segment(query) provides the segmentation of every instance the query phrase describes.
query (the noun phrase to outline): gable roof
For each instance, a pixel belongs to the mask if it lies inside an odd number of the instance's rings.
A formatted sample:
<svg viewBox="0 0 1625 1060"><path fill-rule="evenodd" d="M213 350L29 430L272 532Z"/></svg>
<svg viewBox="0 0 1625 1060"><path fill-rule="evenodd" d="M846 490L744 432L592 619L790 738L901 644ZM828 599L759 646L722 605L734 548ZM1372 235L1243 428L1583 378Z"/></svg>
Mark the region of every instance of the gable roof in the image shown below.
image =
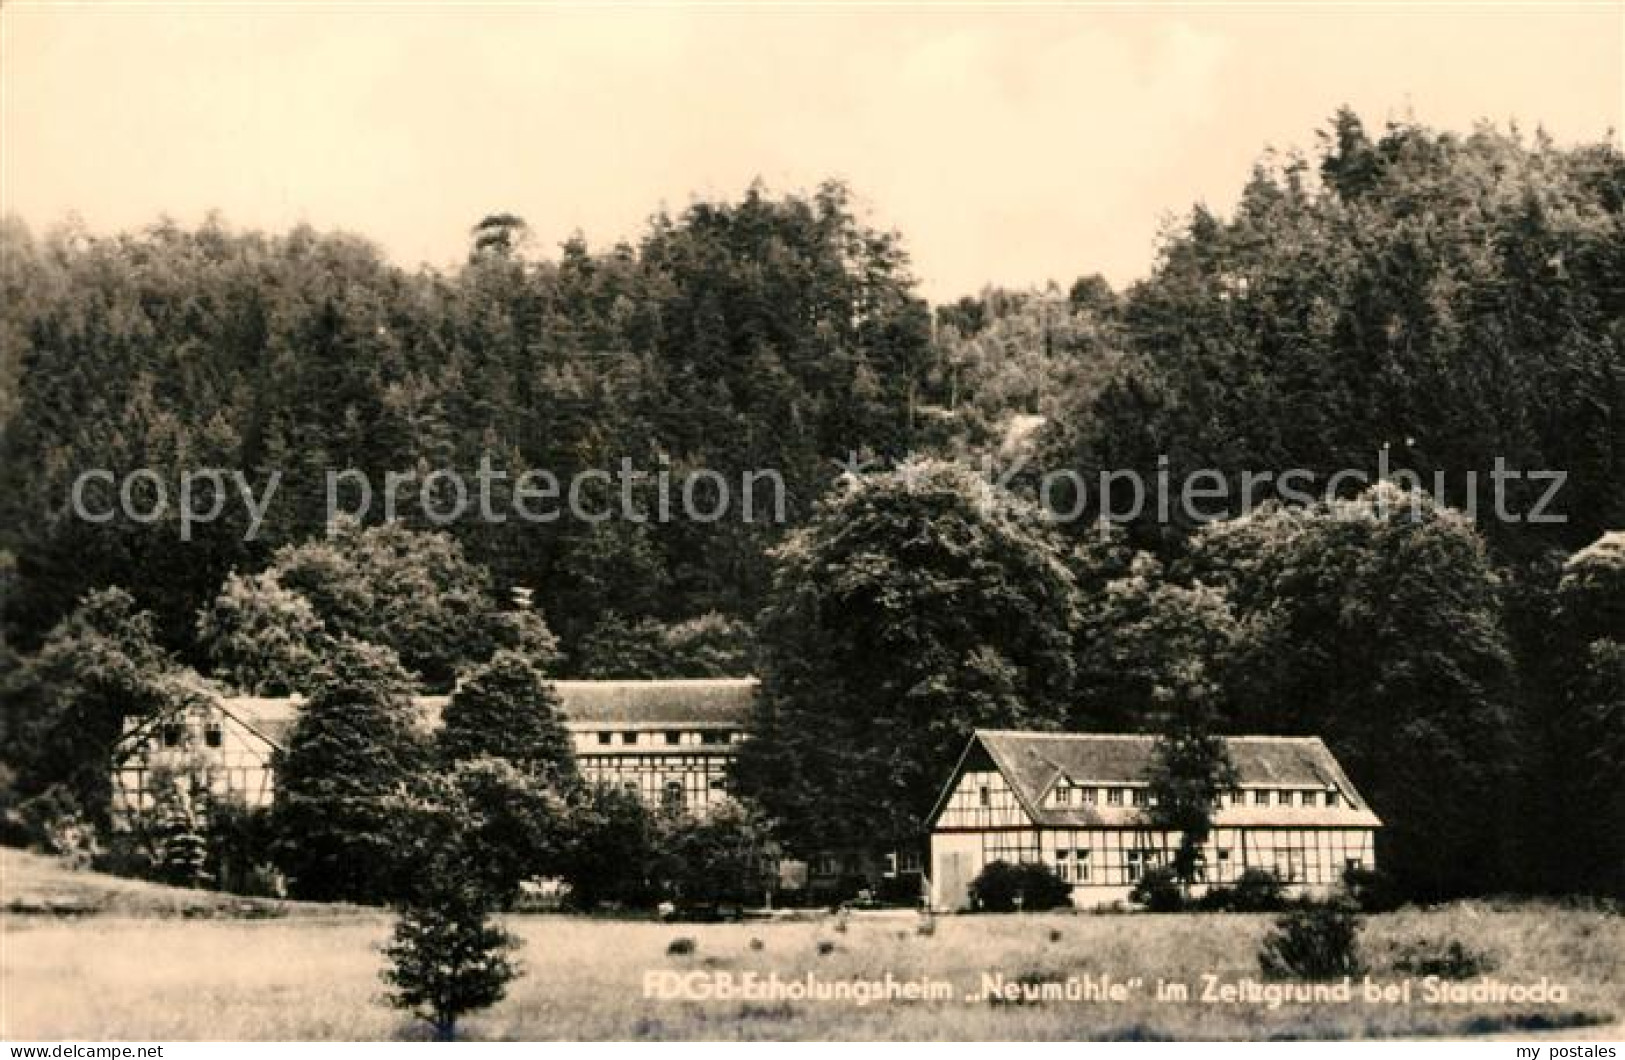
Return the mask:
<svg viewBox="0 0 1625 1060"><path fill-rule="evenodd" d="M681 727L687 729L741 728L747 721L759 683L753 678L719 678L715 679L632 680L567 680L553 682L559 696L566 725L588 728ZM215 707L273 747L285 748L303 701L298 697L224 696L207 689ZM450 696L417 696L422 725L434 728ZM121 745L149 731L158 718L154 716L123 735Z"/></svg>
<svg viewBox="0 0 1625 1060"><path fill-rule="evenodd" d="M678 725L688 728L741 727L747 722L759 686L755 678L711 678L703 679L637 680L563 680L554 682L567 724L601 727L613 725L624 727Z"/></svg>
<svg viewBox="0 0 1625 1060"><path fill-rule="evenodd" d="M1129 826L1141 822L1141 808L1098 805L1056 806L1045 804L1045 796L1061 777L1081 786L1138 786L1146 784L1155 759L1156 738L1152 735L1060 733L1002 730L977 730L930 818L934 824L973 752L980 747L1009 784L1031 820L1044 827ZM1269 825L1379 827L1380 823L1319 737L1235 736L1224 738L1238 776L1238 787L1325 791L1334 788L1346 798L1347 805L1299 807L1255 806L1250 799L1240 806L1223 805L1215 812L1214 824L1221 827Z"/></svg>

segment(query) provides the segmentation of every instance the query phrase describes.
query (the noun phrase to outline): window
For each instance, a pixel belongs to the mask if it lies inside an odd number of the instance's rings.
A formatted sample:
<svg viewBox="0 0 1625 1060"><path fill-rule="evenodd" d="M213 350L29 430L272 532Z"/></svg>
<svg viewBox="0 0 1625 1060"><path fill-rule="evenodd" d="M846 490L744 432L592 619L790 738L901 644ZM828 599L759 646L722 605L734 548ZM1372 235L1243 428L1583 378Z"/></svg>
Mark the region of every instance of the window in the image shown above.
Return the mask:
<svg viewBox="0 0 1625 1060"><path fill-rule="evenodd" d="M612 743L613 733L606 731L599 731L596 735L598 745L608 745Z"/></svg>
<svg viewBox="0 0 1625 1060"><path fill-rule="evenodd" d="M1254 795L1254 802L1255 806L1268 806L1270 794L1267 790L1255 790Z"/></svg>
<svg viewBox="0 0 1625 1060"><path fill-rule="evenodd" d="M1123 789L1117 788L1106 788L1107 798L1107 805L1112 806L1121 806L1123 803Z"/></svg>
<svg viewBox="0 0 1625 1060"><path fill-rule="evenodd" d="M729 734L725 732L711 731L706 731L701 734L701 743L707 745L713 745L724 744L728 742Z"/></svg>
<svg viewBox="0 0 1625 1060"><path fill-rule="evenodd" d="M1362 861L1359 857L1345 858L1345 872L1353 871L1357 871L1361 869L1363 865Z"/></svg>
<svg viewBox="0 0 1625 1060"><path fill-rule="evenodd" d="M834 876L840 873L840 863L838 857L832 853L824 852L817 855L814 859L812 865L812 874L820 876Z"/></svg>
<svg viewBox="0 0 1625 1060"><path fill-rule="evenodd" d="M1291 791L1283 790L1277 792L1277 804L1281 806L1285 806L1289 807L1292 803L1292 798L1293 794Z"/></svg>
<svg viewBox="0 0 1625 1060"><path fill-rule="evenodd" d="M662 791L662 807L669 811L679 811L683 809L685 802L684 790L681 781L675 780L667 780L664 785Z"/></svg>
<svg viewBox="0 0 1625 1060"><path fill-rule="evenodd" d="M223 738L222 726L217 722L211 722L206 725L204 735L205 745L210 748L218 748L222 746Z"/></svg>
<svg viewBox="0 0 1625 1060"><path fill-rule="evenodd" d="M1314 804L1314 792L1306 790L1300 793L1300 804L1305 808L1311 808Z"/></svg>
<svg viewBox="0 0 1625 1060"><path fill-rule="evenodd" d="M1142 877L1145 861L1143 851L1135 849L1126 851L1126 877L1129 882L1136 882Z"/></svg>
<svg viewBox="0 0 1625 1060"><path fill-rule="evenodd" d="M1240 788L1229 791L1229 801L1232 806L1238 806L1243 804L1245 795L1244 791Z"/></svg>
<svg viewBox="0 0 1625 1060"><path fill-rule="evenodd" d="M708 785L711 790L726 791L726 779L722 777L717 777L710 780Z"/></svg>
<svg viewBox="0 0 1625 1060"><path fill-rule="evenodd" d="M666 745L678 745L681 741L681 733L677 731L666 731L664 734L664 741Z"/></svg>
<svg viewBox="0 0 1625 1060"><path fill-rule="evenodd" d="M1071 804L1072 800L1072 789L1064 783L1057 786L1054 793L1054 801L1056 805L1066 806Z"/></svg>
<svg viewBox="0 0 1625 1060"><path fill-rule="evenodd" d="M634 745L637 741L637 734L634 732L621 732L621 743L624 745Z"/></svg>
<svg viewBox="0 0 1625 1060"><path fill-rule="evenodd" d="M163 746L169 748L180 746L184 742L185 727L179 722L169 722L162 725L161 736Z"/></svg>
<svg viewBox="0 0 1625 1060"><path fill-rule="evenodd" d="M1086 849L1079 849L1074 851L1074 880L1081 883L1088 882L1090 875L1090 851Z"/></svg>
<svg viewBox="0 0 1625 1060"><path fill-rule="evenodd" d="M1086 805L1095 805L1097 793L1095 788L1090 787L1080 789L1081 797L1081 802Z"/></svg>
<svg viewBox="0 0 1625 1060"><path fill-rule="evenodd" d="M981 807L990 807L990 788L986 785L981 785L978 790L978 805Z"/></svg>
<svg viewBox="0 0 1625 1060"><path fill-rule="evenodd" d="M1148 805L1148 793L1143 789L1133 789L1131 796L1132 806L1141 807Z"/></svg>
<svg viewBox="0 0 1625 1060"><path fill-rule="evenodd" d="M1329 808L1336 808L1339 804L1339 793L1335 790L1328 790L1325 794L1325 805Z"/></svg>

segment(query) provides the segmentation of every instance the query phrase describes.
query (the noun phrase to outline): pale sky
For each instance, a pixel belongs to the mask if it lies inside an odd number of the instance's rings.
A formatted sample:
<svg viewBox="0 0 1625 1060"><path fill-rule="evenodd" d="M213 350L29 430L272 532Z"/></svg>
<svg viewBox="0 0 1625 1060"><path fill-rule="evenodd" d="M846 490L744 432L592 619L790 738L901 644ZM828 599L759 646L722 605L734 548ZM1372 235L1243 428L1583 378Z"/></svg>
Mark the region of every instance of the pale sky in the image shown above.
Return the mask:
<svg viewBox="0 0 1625 1060"><path fill-rule="evenodd" d="M190 224L217 208L233 226L280 230L301 221L369 236L400 264L453 265L466 252L468 228L484 214L507 209L526 218L546 252L579 228L595 248L636 235L657 208L681 209L695 194L735 196L758 176L774 190L808 189L829 175L849 180L875 223L902 231L925 293L936 300L973 292L989 281L1013 287L1100 270L1118 285L1146 274L1161 221L1199 201L1227 210L1264 146L1313 148L1315 132L1341 102L1355 105L1371 127L1404 114L1465 131L1478 117L1544 127L1561 142L1618 138L1625 112L1625 2L1598 5L1464 6L856 7L642 7L611 10L526 5L340 5L313 10L288 3L86 5L10 3L0 10L0 205L38 231L75 213L95 232L141 227L164 214Z"/></svg>

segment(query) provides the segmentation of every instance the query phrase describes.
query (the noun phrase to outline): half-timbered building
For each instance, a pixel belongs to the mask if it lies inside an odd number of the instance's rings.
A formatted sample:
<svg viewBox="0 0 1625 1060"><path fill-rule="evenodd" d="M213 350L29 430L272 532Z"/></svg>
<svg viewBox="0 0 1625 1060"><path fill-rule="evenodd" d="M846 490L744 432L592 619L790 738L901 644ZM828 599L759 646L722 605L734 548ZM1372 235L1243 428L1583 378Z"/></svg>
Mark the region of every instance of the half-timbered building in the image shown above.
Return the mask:
<svg viewBox="0 0 1625 1060"><path fill-rule="evenodd" d="M586 781L619 786L664 809L703 812L726 798L726 772L744 732L756 686L754 678L635 681L555 681L565 725L572 735L578 768ZM113 816L121 822L155 806L164 786L178 783L254 807L270 805L275 793L273 755L286 746L301 704L299 697L279 698L197 695L164 714L127 718L113 760ZM428 727L436 727L447 696L419 698L420 720Z"/></svg>
<svg viewBox="0 0 1625 1060"><path fill-rule="evenodd" d="M1072 886L1073 905L1086 908L1123 902L1147 871L1170 863L1180 835L1148 826L1152 800L1148 779L1156 751L1152 736L978 730L974 734L930 816L930 902L935 909L967 908L970 884L991 861L1044 863ZM1215 806L1212 832L1201 852L1200 875L1204 884L1230 884L1249 868L1273 871L1293 890L1327 890L1338 884L1347 868L1375 868L1374 834L1381 824L1319 738L1242 736L1225 740L1239 780Z"/></svg>

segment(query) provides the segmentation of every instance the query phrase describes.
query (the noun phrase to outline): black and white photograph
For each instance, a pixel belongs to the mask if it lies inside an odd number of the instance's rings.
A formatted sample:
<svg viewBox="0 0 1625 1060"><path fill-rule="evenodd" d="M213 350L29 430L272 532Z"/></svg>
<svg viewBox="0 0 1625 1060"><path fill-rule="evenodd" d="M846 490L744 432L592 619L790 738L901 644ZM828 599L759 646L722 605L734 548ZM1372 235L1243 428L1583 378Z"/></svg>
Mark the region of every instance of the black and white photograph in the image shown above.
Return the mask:
<svg viewBox="0 0 1625 1060"><path fill-rule="evenodd" d="M8 0L0 4L0 1033L10 1058L191 1060L299 1041L341 1056L420 1043L757 1041L954 1042L1476 1042L1506 1060L1619 1060L1625 1001L1625 2L692 2Z"/></svg>

